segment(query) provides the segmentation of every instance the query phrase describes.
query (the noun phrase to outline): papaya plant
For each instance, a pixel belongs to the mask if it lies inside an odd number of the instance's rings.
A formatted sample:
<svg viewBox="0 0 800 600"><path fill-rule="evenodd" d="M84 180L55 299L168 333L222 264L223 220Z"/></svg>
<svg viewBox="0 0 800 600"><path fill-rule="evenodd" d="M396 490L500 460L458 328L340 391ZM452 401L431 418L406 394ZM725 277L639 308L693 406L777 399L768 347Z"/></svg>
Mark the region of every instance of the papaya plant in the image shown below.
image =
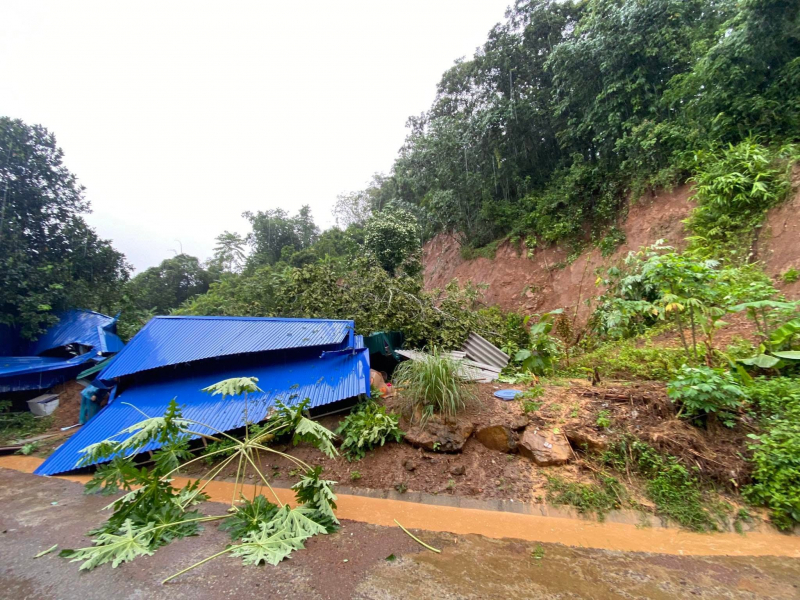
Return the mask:
<svg viewBox="0 0 800 600"><path fill-rule="evenodd" d="M199 533L201 523L225 519L225 527L241 541L167 578L166 582L222 554L230 553L243 559L244 564L276 564L303 546L305 539L335 530L338 524L334 511L336 498L332 488L336 482L321 479L321 467L315 468L295 457L264 445L277 436L290 436L295 444L302 440L313 444L330 458L338 454L332 443L334 433L303 415L308 399L291 406L277 399L264 424L256 429L249 418L250 406L248 395L261 392L254 377L225 379L202 390L227 399L244 396L244 439L238 439L204 423L185 417L174 398L163 416L145 418L108 439L84 448L79 466L112 459L110 463L99 468L87 487L87 492L128 492L108 506L114 512L105 524L89 533L94 536L92 547L61 551L61 556L81 562L82 571L110 562L114 567L144 555L150 555L173 539ZM274 453L292 461L304 475L293 487L298 505L294 509L283 503L259 467L258 460L260 452ZM205 516L191 508L208 499L204 489L227 467L234 464L236 471L229 515ZM222 461L210 468L206 474L178 490L171 485L176 471L211 455L225 455ZM216 443L226 440L231 443L207 455L189 459L188 440L194 436ZM154 466L150 469L133 465L133 456L155 441L162 446L153 456ZM244 485L249 473L257 476L251 498L244 497ZM273 495L274 504L263 495L264 490ZM242 520L250 526L241 527Z"/></svg>

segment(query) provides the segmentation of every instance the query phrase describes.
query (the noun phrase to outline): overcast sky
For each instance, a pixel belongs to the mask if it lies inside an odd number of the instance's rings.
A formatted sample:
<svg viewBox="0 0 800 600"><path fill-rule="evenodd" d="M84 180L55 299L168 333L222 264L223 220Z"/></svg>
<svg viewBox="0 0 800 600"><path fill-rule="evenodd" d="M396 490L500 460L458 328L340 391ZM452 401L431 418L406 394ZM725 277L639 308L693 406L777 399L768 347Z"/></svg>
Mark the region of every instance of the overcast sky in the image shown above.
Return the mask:
<svg viewBox="0 0 800 600"><path fill-rule="evenodd" d="M405 136L405 120L429 108L440 76L459 56L471 56L494 24L502 20L508 0L432 0L315 2L231 1L152 2L3 0L0 4L0 114L44 125L56 134L68 167L78 176L94 209L88 221L141 271L180 250L204 258L211 256L215 237L225 229L245 234L249 226L240 213L279 207L294 212L303 204L310 204L317 223L324 228L333 224L330 210L337 194L363 188L375 171L387 172Z"/></svg>

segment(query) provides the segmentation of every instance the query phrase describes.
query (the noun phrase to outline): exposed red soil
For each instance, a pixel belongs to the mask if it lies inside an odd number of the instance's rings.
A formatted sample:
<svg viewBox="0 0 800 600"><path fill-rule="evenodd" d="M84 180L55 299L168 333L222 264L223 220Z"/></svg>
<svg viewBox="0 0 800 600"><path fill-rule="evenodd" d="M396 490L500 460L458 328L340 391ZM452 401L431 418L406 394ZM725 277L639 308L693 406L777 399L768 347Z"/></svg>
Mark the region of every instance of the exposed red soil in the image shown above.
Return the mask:
<svg viewBox="0 0 800 600"><path fill-rule="evenodd" d="M666 191L646 195L628 207L627 217L617 226L625 232L626 240L611 256L603 258L598 248L588 247L573 263L567 263L568 249L557 245L536 249L528 259L523 243L513 247L508 241L500 245L494 259L478 258L466 261L461 256L459 243L453 236L442 234L425 244L423 255L425 287L429 289L441 288L455 278L462 285L469 283L486 285L483 298L486 304L530 314L564 307L569 313L577 308L579 322L584 322L592 310L585 301L598 295L599 291L595 284L598 270L617 263L629 252L663 239L670 245L680 249L686 246L683 220L688 217L693 207L691 186L683 185L670 192ZM768 274L777 277L792 267L800 269L800 195L800 168L794 176L795 190L790 200L770 211L757 248L757 258L763 261ZM800 281L790 284L778 280L777 285L789 299L800 298Z"/></svg>
<svg viewBox="0 0 800 600"><path fill-rule="evenodd" d="M52 389L51 393L59 394L59 405L52 415L52 425L48 432L60 431L60 427L68 427L77 424L79 420L81 397L81 393L84 388L78 382L73 380L60 384Z"/></svg>

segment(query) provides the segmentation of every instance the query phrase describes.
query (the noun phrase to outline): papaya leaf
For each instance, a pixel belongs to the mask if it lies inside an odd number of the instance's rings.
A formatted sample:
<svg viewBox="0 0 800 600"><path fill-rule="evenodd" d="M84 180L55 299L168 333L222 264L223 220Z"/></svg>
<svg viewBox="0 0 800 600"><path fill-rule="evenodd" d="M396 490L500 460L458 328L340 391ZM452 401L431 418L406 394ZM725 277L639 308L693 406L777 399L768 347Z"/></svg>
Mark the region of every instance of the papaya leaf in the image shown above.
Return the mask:
<svg viewBox="0 0 800 600"><path fill-rule="evenodd" d="M111 561L113 569L123 562L128 562L139 556L151 555L155 552L149 548L154 533L152 525L149 524L142 528L135 527L131 519L124 521L119 534L106 532L100 533L94 542L95 546L72 550L64 550L58 555L70 559L70 562L85 561L80 565L80 570L89 570Z"/></svg>

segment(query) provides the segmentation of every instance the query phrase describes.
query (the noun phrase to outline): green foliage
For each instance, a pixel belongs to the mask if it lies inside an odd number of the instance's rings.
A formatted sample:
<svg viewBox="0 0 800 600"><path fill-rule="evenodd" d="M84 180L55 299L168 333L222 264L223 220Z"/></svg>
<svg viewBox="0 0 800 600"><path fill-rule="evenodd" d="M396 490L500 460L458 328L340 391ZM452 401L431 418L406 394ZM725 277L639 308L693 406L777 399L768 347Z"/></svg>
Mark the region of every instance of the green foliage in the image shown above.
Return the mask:
<svg viewBox="0 0 800 600"><path fill-rule="evenodd" d="M602 429L606 429L610 427L612 423L610 411L606 410L601 410L598 414L596 421L596 425Z"/></svg>
<svg viewBox="0 0 800 600"><path fill-rule="evenodd" d="M51 132L39 125L30 126L18 120L0 116L0 247L0 326L5 325L17 330L23 339L33 339L57 321L56 312L78 306L84 308L110 312L120 300L122 284L129 278L130 268L122 254L113 248L110 241L101 239L82 217L91 209L78 179L64 165L63 154Z"/></svg>
<svg viewBox="0 0 800 600"><path fill-rule="evenodd" d="M252 531L243 538L243 543L229 548L232 555L242 558L245 565L257 565L263 562L274 566L287 557L294 551L303 548L303 541L315 535L327 533L326 529L309 517L310 509L299 507L292 509L287 505L277 511L270 521L260 523L258 531Z"/></svg>
<svg viewBox="0 0 800 600"><path fill-rule="evenodd" d="M735 145L696 153L695 174L692 179L695 186L697 206L687 221L687 226L695 237L691 238L697 247L705 247L707 252L723 250L733 251L744 258L749 249L754 231L764 220L767 210L784 199L790 189L788 170L789 162L782 156L783 152L774 152L749 138Z"/></svg>
<svg viewBox="0 0 800 600"><path fill-rule="evenodd" d="M199 297L182 308L175 314L265 316L353 319L358 332L390 330L402 331L409 347L436 345L447 349L460 347L472 330L499 346L508 340L523 341L528 337L521 317L513 313L505 313L496 308L481 308L479 290L470 286L461 289L455 281L442 290L424 291L421 280L399 273L395 278L374 263L362 257L351 261L346 265L322 262L313 263L300 268L264 268L238 276L229 276L212 285L209 293Z"/></svg>
<svg viewBox="0 0 800 600"><path fill-rule="evenodd" d="M413 276L421 272L421 232L414 215L403 209L392 207L370 216L365 225L364 248L368 256L372 257L386 272L393 275L398 269L402 269L406 274Z"/></svg>
<svg viewBox="0 0 800 600"><path fill-rule="evenodd" d="M669 398L680 407L678 415L691 420L704 420L712 417L719 420L728 427L733 427L738 414L748 397L746 391L729 371L702 366L695 368L684 365L667 387Z"/></svg>
<svg viewBox="0 0 800 600"><path fill-rule="evenodd" d="M537 375L543 375L552 370L555 362L562 352L561 344L558 339L550 335L554 325L554 317L563 313L563 309L558 309L540 316L537 322L530 327L529 342L528 346L517 351L514 356L514 361L519 363L520 367Z"/></svg>
<svg viewBox="0 0 800 600"><path fill-rule="evenodd" d="M219 529L223 531L228 531L233 540L239 540L251 533L258 532L262 523L272 520L280 507L270 502L262 495L258 495L252 501L246 498L243 498L236 511L220 523Z"/></svg>
<svg viewBox="0 0 800 600"><path fill-rule="evenodd" d="M307 250L316 242L319 236L319 230L314 222L308 205L303 205L295 216L291 216L283 209L275 209L253 212L248 211L241 215L250 222L252 230L245 239L252 249L252 253L247 260L247 269L254 270L260 267L276 264L281 261L288 262L296 252Z"/></svg>
<svg viewBox="0 0 800 600"><path fill-rule="evenodd" d="M455 234L465 247L480 248L508 234L534 236L542 242L582 240L587 222L597 232L615 222L630 196L635 199L650 186L670 185L685 179L697 164L695 154L720 153L719 144L739 144L754 135L774 143L797 140L800 129L800 101L794 92L800 79L798 5L792 0L723 1L710 3L700 0L588 0L584 2L531 1L515 3L472 58L459 60L442 75L434 102L426 113L409 118L407 139L388 176L376 179L364 193L377 207L395 201L424 212L425 236L440 231ZM603 253L609 253L618 240L602 241Z"/></svg>
<svg viewBox="0 0 800 600"><path fill-rule="evenodd" d="M4 442L10 440L22 439L42 432L48 429L52 422L52 417L37 417L29 412L10 412L11 406L11 401L0 401L0 442Z"/></svg>
<svg viewBox="0 0 800 600"><path fill-rule="evenodd" d="M333 511L336 507L336 497L333 491L334 481L320 479L322 468L318 466L307 470L298 482L292 486L298 503L302 504L307 510L306 515L326 528L327 533L336 529L339 523Z"/></svg>
<svg viewBox="0 0 800 600"><path fill-rule="evenodd" d="M575 507L582 514L596 514L598 520L602 522L609 511L622 508L623 501L627 499L627 493L623 485L615 478L603 475L597 484L585 484L574 482L567 482L556 476L548 476L546 485L547 493L547 501L555 505L567 505Z"/></svg>
<svg viewBox="0 0 800 600"><path fill-rule="evenodd" d="M781 278L784 283L793 283L800 280L800 271L793 267L791 267L781 275Z"/></svg>
<svg viewBox="0 0 800 600"><path fill-rule="evenodd" d="M125 311L140 314L149 311L156 314L166 314L190 299L207 291L213 278L211 273L204 269L197 257L184 254L179 255L164 260L157 266L149 268L139 273L124 285L124 293L127 297L123 307Z"/></svg>
<svg viewBox="0 0 800 600"><path fill-rule="evenodd" d="M798 484L800 480L800 380L786 377L768 379L761 377L756 379L750 389L752 402L760 418L762 433L749 435L753 442L749 445L753 455L753 483L743 489L744 496L752 503L766 506L770 511L772 521L781 529L788 529L800 522L800 495Z"/></svg>
<svg viewBox="0 0 800 600"><path fill-rule="evenodd" d="M498 247L506 240L502 239L491 242L480 248L474 248L468 245L462 245L460 248L460 252L461 258L468 261L480 258L485 258L491 260L495 258Z"/></svg>
<svg viewBox="0 0 800 600"><path fill-rule="evenodd" d="M393 379L404 400L413 413L419 412L423 422L434 413L442 414L445 418L453 419L469 405L478 401L468 384L464 383L461 372L464 367L461 362L453 359L434 348L431 354L426 353L414 360L407 360L398 365L393 374Z"/></svg>
<svg viewBox="0 0 800 600"><path fill-rule="evenodd" d="M103 526L89 533L96 536L93 547L65 551L62 556L84 561L81 568L90 569L110 561L114 566L143 554L151 554L159 547L177 538L198 534L201 522L226 517L202 517L198 511L188 511L190 507L208 499L197 480L178 490L172 487L172 475L182 461L188 459L187 436L198 435L219 442L219 438L193 432L190 427L203 424L184 418L174 398L163 416L149 418L83 450L82 463L113 459L99 469L87 486L87 493L114 493L124 490L128 492L112 502L113 513ZM211 473L211 480L238 456L237 488L251 464L265 486L269 484L253 461L253 456L262 451L281 454L294 462L304 473L299 482L293 487L299 507L274 506L261 495L231 506L232 513L221 527L244 542L227 550L242 558L246 564L275 563L302 546L302 541L313 535L334 531L339 524L334 513L336 497L333 491L334 481L321 479L321 467L312 467L296 458L266 447L262 444L278 435L314 443L330 456L336 455L331 442L334 434L303 416L308 400L289 406L277 399L275 408L263 425L256 427L246 422L244 441L228 438L232 443L231 456ZM255 377L242 377L221 381L204 389L208 393L230 398L260 392ZM153 456L154 468L135 467L131 456L152 442L157 442L162 446Z"/></svg>
<svg viewBox="0 0 800 600"><path fill-rule="evenodd" d="M658 513L672 519L683 526L696 531L714 531L720 528L716 515L708 510L703 492L696 477L673 456L663 456L650 446L632 437L628 436L616 442L601 456L604 462L621 472L635 472L644 478L647 495L655 503Z"/></svg>
<svg viewBox="0 0 800 600"><path fill-rule="evenodd" d="M625 232L613 225L599 241L598 240L597 246L600 250L603 257L608 257L612 255L616 249L626 241L626 237Z"/></svg>
<svg viewBox="0 0 800 600"><path fill-rule="evenodd" d="M669 381L686 360L686 353L682 348L659 346L646 338L633 338L617 342L608 342L595 349L572 360L569 368L564 368L560 373L582 376L596 368L603 378L614 379Z"/></svg>
<svg viewBox="0 0 800 600"><path fill-rule="evenodd" d="M222 395L223 400L229 398L246 394L260 392L264 392L257 386L258 378L252 377L237 377L220 381L201 390L211 395Z"/></svg>
<svg viewBox="0 0 800 600"><path fill-rule="evenodd" d="M119 534L107 532L100 533L94 541L95 546L74 550L63 550L58 556L71 559L69 562L84 561L80 568L82 570L89 570L111 561L113 569L125 562L129 562L139 556L148 556L154 553L151 547L153 525L147 525L142 528L134 527L132 520L126 520L122 525Z"/></svg>
<svg viewBox="0 0 800 600"><path fill-rule="evenodd" d="M343 421L335 433L342 437L341 451L349 461L360 460L371 450L379 445L383 446L387 440L401 441L404 434L398 427L399 416L391 413L387 413L385 407L373 401L369 401L357 406Z"/></svg>

